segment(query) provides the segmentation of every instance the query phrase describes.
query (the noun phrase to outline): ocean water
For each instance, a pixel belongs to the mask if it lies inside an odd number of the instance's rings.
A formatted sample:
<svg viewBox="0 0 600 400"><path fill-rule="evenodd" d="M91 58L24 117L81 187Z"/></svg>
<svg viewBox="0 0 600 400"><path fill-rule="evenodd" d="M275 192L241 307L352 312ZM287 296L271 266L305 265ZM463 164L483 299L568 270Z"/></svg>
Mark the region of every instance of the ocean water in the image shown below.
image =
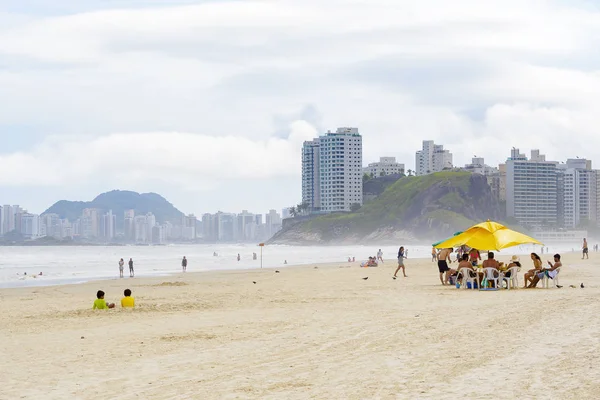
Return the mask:
<svg viewBox="0 0 600 400"><path fill-rule="evenodd" d="M121 257L126 262L124 275L128 276L127 260L133 258L136 277L153 276L167 276L181 271L181 260L184 255L188 260L188 272L260 268L260 247L253 245L171 245L167 246L134 246L112 247L99 246L65 247L0 247L0 287L39 286L62 284L75 284L93 280L119 278L118 262ZM285 268L287 260L288 266L318 263L347 262L348 257L355 257L357 261L363 261L370 256L375 256L379 248L370 246L332 246L320 247L272 245L263 248L263 268ZM410 258L428 258L432 255L430 245L416 246L407 246L409 263ZM499 255L526 254L537 249L532 246L522 246L504 251ZM390 267L394 262L399 248L387 246L382 248L384 260L391 260ZM559 249L551 246L549 252L571 251L572 247ZM257 252L258 260L253 260L252 253ZM237 254L241 255L241 261L237 261ZM219 256L212 256L216 252Z"/></svg>

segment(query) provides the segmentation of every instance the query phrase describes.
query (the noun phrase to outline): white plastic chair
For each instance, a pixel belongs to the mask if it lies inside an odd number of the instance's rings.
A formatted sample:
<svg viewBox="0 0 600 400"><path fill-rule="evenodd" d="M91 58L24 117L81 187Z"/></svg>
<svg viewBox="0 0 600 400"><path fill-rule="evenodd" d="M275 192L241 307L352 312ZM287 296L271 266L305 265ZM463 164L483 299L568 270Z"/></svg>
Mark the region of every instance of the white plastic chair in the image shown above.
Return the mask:
<svg viewBox="0 0 600 400"><path fill-rule="evenodd" d="M504 282L506 282L506 287L509 291L512 285L513 288L518 288L519 286L518 276L518 272L520 272L521 268L517 266L516 266L509 268L506 272L501 274L501 280L500 278L501 287ZM510 273L510 277L505 276L509 271Z"/></svg>
<svg viewBox="0 0 600 400"><path fill-rule="evenodd" d="M549 289L549 281L550 279L547 273L546 271L542 279L542 286L547 289L548 287ZM558 280L561 267L560 267L555 270L556 274L554 278L552 279L555 287L559 286L559 280Z"/></svg>
<svg viewBox="0 0 600 400"><path fill-rule="evenodd" d="M466 289L468 288L468 283L470 283L472 289L476 289L475 284L478 280L478 273L468 268L460 268L458 272L462 275L462 277L461 288ZM477 288L479 285L478 283Z"/></svg>
<svg viewBox="0 0 600 400"><path fill-rule="evenodd" d="M485 268L483 268L484 274L484 281L490 282L494 282L494 287L496 288L500 288L499 283L501 280L500 273L497 269L489 267Z"/></svg>

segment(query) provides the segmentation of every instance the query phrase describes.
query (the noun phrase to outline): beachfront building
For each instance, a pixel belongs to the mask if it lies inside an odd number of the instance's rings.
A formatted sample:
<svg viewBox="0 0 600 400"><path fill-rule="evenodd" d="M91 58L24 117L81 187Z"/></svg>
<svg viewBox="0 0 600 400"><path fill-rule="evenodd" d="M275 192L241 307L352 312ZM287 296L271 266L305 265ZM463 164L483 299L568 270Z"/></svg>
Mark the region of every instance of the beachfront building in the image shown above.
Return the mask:
<svg viewBox="0 0 600 400"><path fill-rule="evenodd" d="M597 175L596 171L592 169L590 160L582 159L568 159L566 164L560 164L558 168L559 210L559 226L570 229L582 226L586 228L588 224L596 224L597 220Z"/></svg>
<svg viewBox="0 0 600 400"><path fill-rule="evenodd" d="M511 152L511 156L506 163L506 208L508 217L513 217L520 223L531 228L553 226L557 226L558 222L559 201L558 188L558 162L546 160L544 155L539 154L539 150L532 150L530 160L517 149L513 148Z"/></svg>
<svg viewBox="0 0 600 400"><path fill-rule="evenodd" d="M475 156L470 164L466 164L464 168L465 169L473 173L476 173L481 175L488 176L498 173L498 169L485 164L484 158Z"/></svg>
<svg viewBox="0 0 600 400"><path fill-rule="evenodd" d="M302 150L302 203L308 205L308 211L311 212L319 211L320 207L320 142L318 138L311 141L305 141Z"/></svg>
<svg viewBox="0 0 600 400"><path fill-rule="evenodd" d="M353 205L362 205L363 201L362 182L362 138L357 128L342 127L335 132L329 132L319 138L320 146L320 164L319 168L320 194L320 211L327 212L351 211Z"/></svg>
<svg viewBox="0 0 600 400"><path fill-rule="evenodd" d="M23 213L20 218L21 220L20 224L21 228L20 229L20 233L26 238L30 239L34 239L38 237L40 232L39 226L40 224L40 220L39 216L35 214Z"/></svg>
<svg viewBox="0 0 600 400"><path fill-rule="evenodd" d="M398 163L395 157L380 157L379 162L370 163L368 166L363 168L363 174L367 174L376 177L395 174L404 174L405 170L404 164Z"/></svg>
<svg viewBox="0 0 600 400"><path fill-rule="evenodd" d="M415 159L416 168L415 172L417 176L425 175L453 168L453 155L449 151L444 149L443 145L437 145L431 140L425 140L422 144L422 150L417 151Z"/></svg>

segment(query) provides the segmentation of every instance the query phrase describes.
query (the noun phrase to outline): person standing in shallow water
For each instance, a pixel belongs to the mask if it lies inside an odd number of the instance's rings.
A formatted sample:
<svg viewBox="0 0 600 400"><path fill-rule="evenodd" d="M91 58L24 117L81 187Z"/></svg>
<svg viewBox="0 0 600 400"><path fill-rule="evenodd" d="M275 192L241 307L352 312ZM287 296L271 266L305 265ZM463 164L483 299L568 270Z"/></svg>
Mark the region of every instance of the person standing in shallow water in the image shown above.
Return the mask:
<svg viewBox="0 0 600 400"><path fill-rule="evenodd" d="M584 238L583 241L583 247L582 245L583 254L582 259L589 259L589 255L588 244L586 238Z"/></svg>
<svg viewBox="0 0 600 400"><path fill-rule="evenodd" d="M118 265L119 265L120 278L123 278L124 276L124 260L121 258Z"/></svg>
<svg viewBox="0 0 600 400"><path fill-rule="evenodd" d="M181 262L183 272L186 272L187 268L188 261L187 260L185 256L184 256L182 260L182 264Z"/></svg>
<svg viewBox="0 0 600 400"><path fill-rule="evenodd" d="M130 277L134 277L134 264L132 259L131 257L128 263L130 275Z"/></svg>

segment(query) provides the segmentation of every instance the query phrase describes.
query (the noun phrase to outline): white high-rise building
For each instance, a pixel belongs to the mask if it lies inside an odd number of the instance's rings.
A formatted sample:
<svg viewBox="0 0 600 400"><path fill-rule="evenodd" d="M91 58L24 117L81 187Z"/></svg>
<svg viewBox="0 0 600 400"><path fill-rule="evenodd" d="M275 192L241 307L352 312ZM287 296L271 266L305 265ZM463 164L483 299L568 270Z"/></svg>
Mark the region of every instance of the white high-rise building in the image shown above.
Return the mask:
<svg viewBox="0 0 600 400"><path fill-rule="evenodd" d="M320 210L325 212L350 211L354 204L362 205L363 201L362 182L362 138L357 128L338 128L335 133L330 132L319 138L320 146L320 162L319 166Z"/></svg>
<svg viewBox="0 0 600 400"><path fill-rule="evenodd" d="M507 216L516 218L521 223L531 227L554 226L558 224L559 201L558 190L558 163L553 161L546 161L545 156L541 155L538 150L531 151L531 159L529 159L517 149L513 149L510 157L506 163L506 196Z"/></svg>
<svg viewBox="0 0 600 400"><path fill-rule="evenodd" d="M134 238L136 243L148 243L150 238L148 236L149 230L151 234L151 229L148 228L148 222L146 216L140 216L142 215L134 217Z"/></svg>
<svg viewBox="0 0 600 400"><path fill-rule="evenodd" d="M134 221L135 217L135 210L131 209L132 210L125 210L124 213L124 223L123 228L124 236L126 240L131 240L135 239L135 225Z"/></svg>
<svg viewBox="0 0 600 400"><path fill-rule="evenodd" d="M318 138L311 141L304 142L302 152L302 202L308 205L309 212L320 211L320 141Z"/></svg>
<svg viewBox="0 0 600 400"><path fill-rule="evenodd" d="M363 173L371 175L377 177L385 175L400 174L405 174L405 165L397 162L395 157L380 157L379 162L370 163L367 167L363 168Z"/></svg>
<svg viewBox="0 0 600 400"><path fill-rule="evenodd" d="M417 176L426 175L431 173L440 172L446 169L453 169L453 155L448 150L444 150L443 145L437 145L431 140L425 140L422 145L422 150L416 152L415 162L416 166L416 170L415 172Z"/></svg>
<svg viewBox="0 0 600 400"><path fill-rule="evenodd" d="M40 219L38 215L26 213L21 215L21 234L26 238L34 239L38 237L40 233Z"/></svg>
<svg viewBox="0 0 600 400"><path fill-rule="evenodd" d="M266 223L267 234L270 238L282 228L282 219L280 215L274 210L270 210L266 215L265 223Z"/></svg>
<svg viewBox="0 0 600 400"><path fill-rule="evenodd" d="M13 207L9 205L4 205L2 208L2 234L6 234L14 230L14 214Z"/></svg>
<svg viewBox="0 0 600 400"><path fill-rule="evenodd" d="M597 175L595 170L592 170L590 161L585 159L568 159L566 163L559 165L559 200L560 206L559 212L560 220L558 224L570 229L575 228L583 224L591 223L595 225L597 220Z"/></svg>

